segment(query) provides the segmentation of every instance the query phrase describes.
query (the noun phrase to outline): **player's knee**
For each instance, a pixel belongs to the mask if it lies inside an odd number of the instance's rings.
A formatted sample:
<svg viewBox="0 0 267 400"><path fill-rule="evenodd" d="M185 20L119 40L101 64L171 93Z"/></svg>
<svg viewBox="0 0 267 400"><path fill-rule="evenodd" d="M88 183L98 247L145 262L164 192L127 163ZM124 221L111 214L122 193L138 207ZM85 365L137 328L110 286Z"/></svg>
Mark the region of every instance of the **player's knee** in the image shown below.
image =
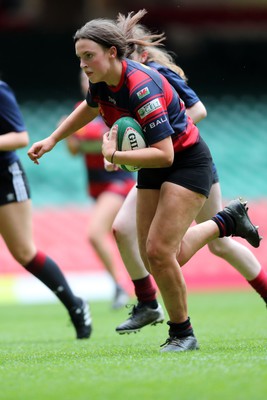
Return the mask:
<svg viewBox="0 0 267 400"><path fill-rule="evenodd" d="M121 223L119 219L118 221L117 218L113 223L112 228L112 232L116 240L116 241L120 241L123 237L127 236L127 230L125 226L125 224Z"/></svg>
<svg viewBox="0 0 267 400"><path fill-rule="evenodd" d="M124 246L128 248L130 246L131 248L131 244L135 242L135 231L132 232L125 224L117 223L113 223L112 228L112 232L116 242L119 247L119 248Z"/></svg>
<svg viewBox="0 0 267 400"><path fill-rule="evenodd" d="M17 248L13 251L11 251L12 254L16 261L23 266L27 265L32 259L34 256L34 250L31 249L27 247L15 247Z"/></svg>
<svg viewBox="0 0 267 400"><path fill-rule="evenodd" d="M102 242L103 242L103 235L96 231L91 231L93 232L89 232L87 237L89 242L93 248L97 249L99 247L99 243Z"/></svg>
<svg viewBox="0 0 267 400"><path fill-rule="evenodd" d="M117 243L118 242L119 242L122 236L122 233L115 223L114 225L113 223L112 228L112 233Z"/></svg>
<svg viewBox="0 0 267 400"><path fill-rule="evenodd" d="M148 241L146 247L146 255L152 270L155 272L158 268L162 269L163 266L169 264L169 259L170 255L166 249L158 243L154 243L153 241Z"/></svg>
<svg viewBox="0 0 267 400"><path fill-rule="evenodd" d="M228 246L226 241L222 239L216 239L208 244L209 249L211 253L218 257L219 257L223 258L228 252Z"/></svg>

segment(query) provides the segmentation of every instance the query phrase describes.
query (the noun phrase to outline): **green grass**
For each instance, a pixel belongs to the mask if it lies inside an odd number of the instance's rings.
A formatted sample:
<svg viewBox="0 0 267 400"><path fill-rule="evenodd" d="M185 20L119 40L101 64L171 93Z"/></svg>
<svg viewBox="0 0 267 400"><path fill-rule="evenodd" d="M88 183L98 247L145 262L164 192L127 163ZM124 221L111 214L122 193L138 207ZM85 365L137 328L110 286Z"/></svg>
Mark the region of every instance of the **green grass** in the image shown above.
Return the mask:
<svg viewBox="0 0 267 400"><path fill-rule="evenodd" d="M250 292L230 293L189 294L189 305L191 320L201 347L199 351L176 354L171 353L159 354L159 346L167 338L167 327L166 323L153 327L147 327L138 334L124 335L116 335L114 327L125 319L127 310L111 311L108 302L91 303L94 325L94 330L90 340L80 341L74 340L74 332L72 326L68 326L66 313L60 304L40 305L1 305L0 360L0 399L7 400L88 400L148 400L152 399L177 400L265 400L267 395L267 310L259 297Z"/></svg>

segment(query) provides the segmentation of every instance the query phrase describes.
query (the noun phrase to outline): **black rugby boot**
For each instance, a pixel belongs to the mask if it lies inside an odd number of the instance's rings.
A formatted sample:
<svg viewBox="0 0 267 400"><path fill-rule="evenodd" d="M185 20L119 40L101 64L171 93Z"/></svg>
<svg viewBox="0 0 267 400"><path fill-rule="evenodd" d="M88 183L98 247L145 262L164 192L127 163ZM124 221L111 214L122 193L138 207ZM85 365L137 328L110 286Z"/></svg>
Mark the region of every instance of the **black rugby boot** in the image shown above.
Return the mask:
<svg viewBox="0 0 267 400"><path fill-rule="evenodd" d="M259 247L262 238L258 232L258 226L253 225L248 215L247 210L248 212L247 202L242 202L241 199L237 199L231 201L223 210L227 215L231 216L235 223L235 227L232 236L237 236L241 237L245 239L255 248Z"/></svg>

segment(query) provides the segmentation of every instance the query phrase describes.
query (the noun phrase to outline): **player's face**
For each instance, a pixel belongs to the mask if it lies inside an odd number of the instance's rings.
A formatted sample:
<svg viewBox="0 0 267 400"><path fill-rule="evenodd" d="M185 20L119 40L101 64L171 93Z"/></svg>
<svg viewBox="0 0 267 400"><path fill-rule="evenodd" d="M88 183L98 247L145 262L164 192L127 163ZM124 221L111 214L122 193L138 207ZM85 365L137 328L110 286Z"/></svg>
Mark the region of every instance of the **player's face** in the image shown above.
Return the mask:
<svg viewBox="0 0 267 400"><path fill-rule="evenodd" d="M97 43L91 40L85 39L80 39L75 43L76 54L80 61L80 66L86 75L92 83L97 83L103 81L109 83L110 78L112 71L111 59L114 59L114 48L106 49L101 46Z"/></svg>

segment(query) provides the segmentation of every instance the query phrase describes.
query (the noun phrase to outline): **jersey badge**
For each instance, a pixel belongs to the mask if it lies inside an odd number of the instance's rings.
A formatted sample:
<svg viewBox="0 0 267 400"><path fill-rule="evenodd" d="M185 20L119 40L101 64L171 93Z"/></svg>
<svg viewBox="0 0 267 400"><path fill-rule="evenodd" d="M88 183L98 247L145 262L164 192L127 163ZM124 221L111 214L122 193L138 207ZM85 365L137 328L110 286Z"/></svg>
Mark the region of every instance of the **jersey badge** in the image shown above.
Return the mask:
<svg viewBox="0 0 267 400"><path fill-rule="evenodd" d="M138 110L138 113L141 119L145 118L147 116L152 113L156 110L160 108L162 108L162 106L158 98L155 99L147 103L142 107Z"/></svg>
<svg viewBox="0 0 267 400"><path fill-rule="evenodd" d="M144 88L137 92L137 95L139 99L141 99L148 95L149 94L150 94L149 88L147 87Z"/></svg>

